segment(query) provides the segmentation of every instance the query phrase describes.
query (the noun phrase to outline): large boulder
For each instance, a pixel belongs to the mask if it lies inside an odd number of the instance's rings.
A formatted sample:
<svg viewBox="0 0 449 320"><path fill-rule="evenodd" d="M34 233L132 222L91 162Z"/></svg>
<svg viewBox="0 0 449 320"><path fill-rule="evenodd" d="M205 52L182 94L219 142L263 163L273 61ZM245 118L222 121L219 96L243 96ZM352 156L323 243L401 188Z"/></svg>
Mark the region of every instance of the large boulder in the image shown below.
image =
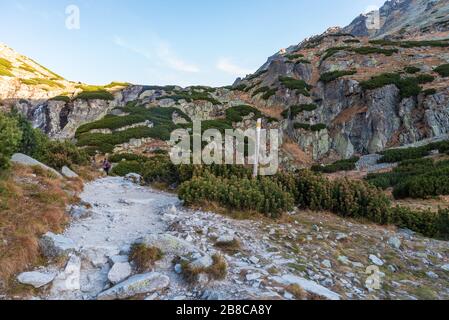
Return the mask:
<svg viewBox="0 0 449 320"><path fill-rule="evenodd" d="M33 166L31 167L37 166L42 168L43 169L52 173L59 178L62 178L62 176L59 172L52 168L51 168L44 164L26 155L18 153L17 153L12 156L11 161L11 162L26 166Z"/></svg>
<svg viewBox="0 0 449 320"><path fill-rule="evenodd" d="M61 171L62 175L66 177L67 178L71 179L72 178L77 178L80 176L77 174L69 168L66 166L64 166Z"/></svg>
<svg viewBox="0 0 449 320"><path fill-rule="evenodd" d="M57 258L62 256L66 256L76 251L77 251L77 246L74 241L66 237L49 232L41 238L39 243L41 251L45 257L50 258Z"/></svg>
<svg viewBox="0 0 449 320"><path fill-rule="evenodd" d="M55 279L56 275L55 273L50 273L34 271L35 272L29 272L21 273L17 278L18 282L22 284L29 285L30 285L36 288L40 288L50 283Z"/></svg>
<svg viewBox="0 0 449 320"><path fill-rule="evenodd" d="M138 275L134 276L123 282L99 294L97 297L98 300L115 300L126 299L141 294L145 294L152 293L166 288L170 285L170 280L168 276L158 273L145 273L147 274Z"/></svg>
<svg viewBox="0 0 449 320"><path fill-rule="evenodd" d="M146 246L159 248L165 255L185 256L187 255L197 253L203 254L200 250L190 243L182 239L172 236L168 234L151 234L136 241L137 244L145 244Z"/></svg>
<svg viewBox="0 0 449 320"><path fill-rule="evenodd" d="M339 300L341 299L340 295L312 281L289 274L282 276L277 276L273 277L273 280L278 283L285 285L298 285L306 291L313 294L323 297L329 300Z"/></svg>

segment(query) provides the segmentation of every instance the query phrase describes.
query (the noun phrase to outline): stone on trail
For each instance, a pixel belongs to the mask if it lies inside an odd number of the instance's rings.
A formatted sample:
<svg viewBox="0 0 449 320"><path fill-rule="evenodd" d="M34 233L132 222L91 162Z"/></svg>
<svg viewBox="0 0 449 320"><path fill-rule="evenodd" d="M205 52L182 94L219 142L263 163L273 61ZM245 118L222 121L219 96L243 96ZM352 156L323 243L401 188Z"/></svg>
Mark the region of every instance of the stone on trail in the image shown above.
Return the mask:
<svg viewBox="0 0 449 320"><path fill-rule="evenodd" d="M125 180L129 181L136 184L140 184L142 180L142 176L136 173L130 173L125 176Z"/></svg>
<svg viewBox="0 0 449 320"><path fill-rule="evenodd" d="M69 260L63 272L60 273L55 279L53 283L52 291L56 292L75 291L80 290L80 284L81 260L77 255L72 255Z"/></svg>
<svg viewBox="0 0 449 320"><path fill-rule="evenodd" d="M77 247L73 240L70 239L61 235L57 235L53 233L48 232L41 238L39 243L41 250L45 257L50 258L56 258L68 255L73 252L77 251Z"/></svg>
<svg viewBox="0 0 449 320"><path fill-rule="evenodd" d="M168 276L156 272L148 273L134 276L123 282L99 294L97 297L98 300L112 300L125 299L133 297L140 294L147 294L152 293L166 288L170 285L170 280Z"/></svg>
<svg viewBox="0 0 449 320"><path fill-rule="evenodd" d="M128 278L131 274L132 272L132 268L129 262L124 262L122 263L118 263L114 264L110 271L109 270L108 277L109 281L114 284L117 284Z"/></svg>
<svg viewBox="0 0 449 320"><path fill-rule="evenodd" d="M188 255L194 253L201 253L201 250L200 250L190 243L182 239L173 236L168 234L152 234L139 239L135 242L138 244L145 244L146 246L159 248L164 254L169 255L183 256Z"/></svg>
<svg viewBox="0 0 449 320"><path fill-rule="evenodd" d="M34 271L35 272L29 272L21 273L17 278L18 282L22 284L29 285L30 285L36 288L40 288L50 283L55 279L56 275L55 273L50 273Z"/></svg>

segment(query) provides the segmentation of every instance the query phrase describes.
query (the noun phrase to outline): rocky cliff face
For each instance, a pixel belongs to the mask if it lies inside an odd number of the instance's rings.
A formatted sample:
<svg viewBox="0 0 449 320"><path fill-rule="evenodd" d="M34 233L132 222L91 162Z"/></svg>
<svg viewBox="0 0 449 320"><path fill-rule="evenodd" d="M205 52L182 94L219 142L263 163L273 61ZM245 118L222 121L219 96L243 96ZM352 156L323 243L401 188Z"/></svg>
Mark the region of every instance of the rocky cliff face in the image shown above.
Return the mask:
<svg viewBox="0 0 449 320"><path fill-rule="evenodd" d="M383 5L378 12L372 12L360 15L350 25L343 29L344 32L352 34L356 36L367 36L379 38L387 36L399 37L444 32L449 30L449 2L446 0L390 0Z"/></svg>

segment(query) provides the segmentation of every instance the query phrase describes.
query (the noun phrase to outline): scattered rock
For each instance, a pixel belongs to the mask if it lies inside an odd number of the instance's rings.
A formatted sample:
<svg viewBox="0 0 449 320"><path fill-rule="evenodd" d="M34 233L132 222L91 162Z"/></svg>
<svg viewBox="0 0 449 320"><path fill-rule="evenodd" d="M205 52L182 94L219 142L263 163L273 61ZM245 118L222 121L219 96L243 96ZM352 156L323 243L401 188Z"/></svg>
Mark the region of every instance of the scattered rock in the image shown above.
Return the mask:
<svg viewBox="0 0 449 320"><path fill-rule="evenodd" d="M186 241L168 234L152 234L140 239L135 242L139 244L144 244L150 247L156 247L160 249L164 254L168 255L185 256L194 253L202 253L200 250L190 243Z"/></svg>
<svg viewBox="0 0 449 320"><path fill-rule="evenodd" d="M323 262L322 260L322 265L329 269L332 268L332 265L330 261L328 260L324 260Z"/></svg>
<svg viewBox="0 0 449 320"><path fill-rule="evenodd" d="M181 264L177 264L174 266L174 270L177 274L181 274L182 272L182 266Z"/></svg>
<svg viewBox="0 0 449 320"><path fill-rule="evenodd" d="M55 273L47 273L35 271L33 272L29 272L21 273L17 278L18 282L22 284L29 285L30 285L36 288L40 288L50 283L55 279L56 275Z"/></svg>
<svg viewBox="0 0 449 320"><path fill-rule="evenodd" d="M341 300L340 295L314 282L290 274L279 277L272 277L275 281L281 284L288 285L296 284L308 292L331 300Z"/></svg>
<svg viewBox="0 0 449 320"><path fill-rule="evenodd" d="M60 292L80 290L80 280L81 264L81 260L77 255L72 255L69 260L63 272L58 275L53 282L52 291Z"/></svg>
<svg viewBox="0 0 449 320"><path fill-rule="evenodd" d="M147 294L155 292L163 289L168 287L170 283L170 280L168 276L158 273L145 273L147 274L138 275L134 276L123 282L99 294L97 297L98 300L107 300L126 299L134 296L140 294Z"/></svg>
<svg viewBox="0 0 449 320"><path fill-rule="evenodd" d="M401 240L399 238L395 237L391 237L388 241L388 244L392 247L396 249L400 249L401 245Z"/></svg>
<svg viewBox="0 0 449 320"><path fill-rule="evenodd" d="M75 205L71 207L69 211L69 215L74 219L84 219L92 215L92 211L88 209L84 206L80 205Z"/></svg>
<svg viewBox="0 0 449 320"><path fill-rule="evenodd" d="M260 259L256 258L258 257L253 256L249 258L249 261L254 264L257 265L260 261Z"/></svg>
<svg viewBox="0 0 449 320"><path fill-rule="evenodd" d="M194 268L202 269L204 268L208 268L213 265L213 259L208 255L206 255L202 257L198 259L197 259L190 263L190 266Z"/></svg>
<svg viewBox="0 0 449 320"><path fill-rule="evenodd" d="M62 175L70 179L77 178L80 176L66 166L64 166L61 171Z"/></svg>
<svg viewBox="0 0 449 320"><path fill-rule="evenodd" d="M234 240L235 239L233 235L224 235L220 236L217 240L217 244L224 244L233 242Z"/></svg>
<svg viewBox="0 0 449 320"><path fill-rule="evenodd" d="M108 274L108 278L111 283L116 284L121 282L126 279L130 276L132 272L132 268L129 262L118 262L120 263L115 263L111 269Z"/></svg>
<svg viewBox="0 0 449 320"><path fill-rule="evenodd" d="M349 265L350 264L350 260L345 256L339 256L338 259L338 261L346 265Z"/></svg>
<svg viewBox="0 0 449 320"><path fill-rule="evenodd" d="M41 238L39 243L41 250L45 257L50 258L57 258L63 256L69 255L77 250L76 244L70 239L61 235L57 235L53 233L48 232Z"/></svg>
<svg viewBox="0 0 449 320"><path fill-rule="evenodd" d="M449 273L449 264L444 264L446 265L441 266L441 269L445 271L448 271Z"/></svg>
<svg viewBox="0 0 449 320"><path fill-rule="evenodd" d="M142 181L142 176L138 174L134 173L130 173L125 176L125 180L129 181L136 184L140 184Z"/></svg>
<svg viewBox="0 0 449 320"><path fill-rule="evenodd" d="M338 233L336 236L336 240L338 241L342 241L347 239L348 237L348 235L343 233Z"/></svg>
<svg viewBox="0 0 449 320"><path fill-rule="evenodd" d="M384 265L384 261L379 258L378 257L374 255L370 255L369 258L372 263L378 266L382 266Z"/></svg>
<svg viewBox="0 0 449 320"><path fill-rule="evenodd" d="M427 272L426 275L430 278L434 279L438 279L439 277L437 274L431 271Z"/></svg>

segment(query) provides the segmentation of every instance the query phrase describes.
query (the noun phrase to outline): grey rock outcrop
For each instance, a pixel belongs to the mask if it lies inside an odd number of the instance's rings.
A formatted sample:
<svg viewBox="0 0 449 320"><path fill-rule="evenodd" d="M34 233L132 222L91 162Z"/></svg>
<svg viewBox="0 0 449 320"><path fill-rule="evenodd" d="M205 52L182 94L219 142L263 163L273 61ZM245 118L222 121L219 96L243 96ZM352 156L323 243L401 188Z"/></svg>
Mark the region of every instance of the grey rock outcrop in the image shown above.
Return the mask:
<svg viewBox="0 0 449 320"><path fill-rule="evenodd" d="M54 169L49 167L46 165L26 155L18 153L17 153L12 156L11 161L11 162L26 166L37 166L42 168L43 169L52 173L57 177L62 178L62 175Z"/></svg>
<svg viewBox="0 0 449 320"><path fill-rule="evenodd" d="M57 258L62 256L66 256L76 251L77 250L77 246L72 240L61 235L57 235L53 233L49 232L41 237L39 244L42 252L46 257L51 258Z"/></svg>

